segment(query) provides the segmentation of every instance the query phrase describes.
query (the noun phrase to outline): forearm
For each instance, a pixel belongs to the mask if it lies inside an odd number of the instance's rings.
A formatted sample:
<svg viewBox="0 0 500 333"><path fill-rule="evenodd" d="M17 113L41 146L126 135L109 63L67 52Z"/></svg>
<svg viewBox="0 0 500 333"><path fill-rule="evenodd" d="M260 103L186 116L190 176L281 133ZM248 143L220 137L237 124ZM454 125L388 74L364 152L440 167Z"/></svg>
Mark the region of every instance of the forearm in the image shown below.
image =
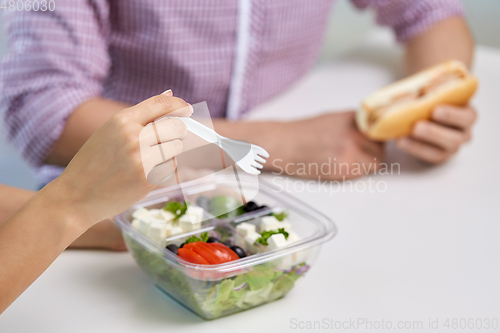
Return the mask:
<svg viewBox="0 0 500 333"><path fill-rule="evenodd" d="M470 67L472 62L474 51L474 41L472 35L465 19L458 17L453 17L437 24L408 42L406 54L406 65L408 73L413 73L441 62L452 59L457 59L463 61L466 65Z"/></svg>
<svg viewBox="0 0 500 333"><path fill-rule="evenodd" d="M4 223L18 211L35 193L35 192L3 185L0 184L0 226Z"/></svg>
<svg viewBox="0 0 500 333"><path fill-rule="evenodd" d="M68 248L102 248L114 250L125 250L121 233L118 228L115 227L111 221L105 220L93 226L71 244ZM12 187L0 184L0 226L6 222L10 218L25 204L34 196L36 192L26 190Z"/></svg>
<svg viewBox="0 0 500 333"><path fill-rule="evenodd" d="M119 111L130 106L120 102L99 98L88 100L88 101L80 105L71 115L67 121L64 129L60 137L47 157L45 162L52 165L66 166L73 157L83 145L92 135L96 130L100 127L113 115Z"/></svg>
<svg viewBox="0 0 500 333"><path fill-rule="evenodd" d="M0 272L0 314L4 311L25 289L43 273L64 249L94 223L85 219L85 214L81 214L78 208L78 204L70 201L71 196L64 189L57 185L57 181L50 184L32 197L19 211L0 227L0 264L2 268Z"/></svg>

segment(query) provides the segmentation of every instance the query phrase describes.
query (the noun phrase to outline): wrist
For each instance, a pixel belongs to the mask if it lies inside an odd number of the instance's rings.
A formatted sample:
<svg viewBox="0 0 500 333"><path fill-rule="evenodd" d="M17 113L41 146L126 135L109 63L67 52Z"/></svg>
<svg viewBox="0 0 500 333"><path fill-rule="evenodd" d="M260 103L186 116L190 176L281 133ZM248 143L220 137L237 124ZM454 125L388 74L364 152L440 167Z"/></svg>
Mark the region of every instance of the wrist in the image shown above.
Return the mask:
<svg viewBox="0 0 500 333"><path fill-rule="evenodd" d="M97 222L91 217L86 208L84 201L76 195L70 184L66 183L65 179L60 177L50 183L37 193L35 200L37 206L53 215L56 215L61 223L61 226L68 232L73 234L80 235Z"/></svg>

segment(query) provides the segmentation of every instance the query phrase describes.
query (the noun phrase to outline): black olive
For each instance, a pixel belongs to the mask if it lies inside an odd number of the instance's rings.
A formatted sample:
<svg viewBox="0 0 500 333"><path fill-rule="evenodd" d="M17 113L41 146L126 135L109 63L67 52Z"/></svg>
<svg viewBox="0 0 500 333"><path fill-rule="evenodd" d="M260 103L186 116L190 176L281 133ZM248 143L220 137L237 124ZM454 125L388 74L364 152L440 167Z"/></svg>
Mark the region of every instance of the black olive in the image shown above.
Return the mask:
<svg viewBox="0 0 500 333"><path fill-rule="evenodd" d="M258 206L258 210L268 210L269 208L268 206L264 205L263 205L259 207ZM274 214L271 212L267 214L267 216L271 216Z"/></svg>
<svg viewBox="0 0 500 333"><path fill-rule="evenodd" d="M234 251L239 257L239 258L243 258L246 257L246 253L245 252L241 247L234 245L235 246L231 246L230 249Z"/></svg>
<svg viewBox="0 0 500 333"><path fill-rule="evenodd" d="M210 236L207 241L207 243L220 243L220 240L218 238Z"/></svg>
<svg viewBox="0 0 500 333"><path fill-rule="evenodd" d="M166 246L166 250L167 249L172 252L176 254L177 254L178 247L174 244L170 244Z"/></svg>
<svg viewBox="0 0 500 333"><path fill-rule="evenodd" d="M183 243L178 247L181 248L187 243Z"/></svg>
<svg viewBox="0 0 500 333"><path fill-rule="evenodd" d="M244 204L243 210L246 212L250 212L255 210L259 208L259 206L253 201L249 201L245 206Z"/></svg>

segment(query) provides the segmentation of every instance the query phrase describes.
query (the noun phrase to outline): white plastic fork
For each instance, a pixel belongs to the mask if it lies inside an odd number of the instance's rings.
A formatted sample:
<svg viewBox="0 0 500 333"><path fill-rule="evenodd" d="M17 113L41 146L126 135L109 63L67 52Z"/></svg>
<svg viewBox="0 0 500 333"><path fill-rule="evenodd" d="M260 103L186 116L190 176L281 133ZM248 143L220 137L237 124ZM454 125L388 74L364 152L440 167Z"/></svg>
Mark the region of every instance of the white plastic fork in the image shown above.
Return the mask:
<svg viewBox="0 0 500 333"><path fill-rule="evenodd" d="M259 146L242 141L230 139L219 134L212 129L191 118L181 117L171 117L181 120L186 125L188 130L206 141L217 145L226 152L231 159L244 171L253 175L259 175L264 164L269 156L269 154L266 150Z"/></svg>

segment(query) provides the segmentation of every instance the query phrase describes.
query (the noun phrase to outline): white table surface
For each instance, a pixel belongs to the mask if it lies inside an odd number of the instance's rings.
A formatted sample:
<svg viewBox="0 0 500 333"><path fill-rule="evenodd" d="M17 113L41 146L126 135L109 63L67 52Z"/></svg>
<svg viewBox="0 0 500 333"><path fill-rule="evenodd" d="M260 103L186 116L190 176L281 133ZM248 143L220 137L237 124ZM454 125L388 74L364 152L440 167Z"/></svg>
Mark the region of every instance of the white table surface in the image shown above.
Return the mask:
<svg viewBox="0 0 500 333"><path fill-rule="evenodd" d="M95 251L66 251L0 318L0 332L197 332L277 332L296 331L291 320L306 322L327 319L346 321L364 318L372 322L391 321L394 329L399 321L421 321L425 329L407 331L427 332L429 318L438 318L441 332L446 318L500 318L500 211L499 172L500 114L498 107L500 100L500 50L478 48L475 70L481 81L481 87L474 102L480 113L473 142L463 149L457 158L442 167L428 168L390 148L388 160L401 162L401 175L372 177L374 181L384 181L388 185L385 193L293 193L299 198L332 218L339 228L338 236L324 245L316 264L302 281L284 299L235 315L209 322L203 320L160 293L135 263L130 254ZM347 58L319 66L286 94L259 108L251 117L265 118L269 112L285 117L298 117L314 112L353 107L367 93L392 79L399 64L395 59L397 53L372 45ZM374 331L360 326L357 331Z"/></svg>

